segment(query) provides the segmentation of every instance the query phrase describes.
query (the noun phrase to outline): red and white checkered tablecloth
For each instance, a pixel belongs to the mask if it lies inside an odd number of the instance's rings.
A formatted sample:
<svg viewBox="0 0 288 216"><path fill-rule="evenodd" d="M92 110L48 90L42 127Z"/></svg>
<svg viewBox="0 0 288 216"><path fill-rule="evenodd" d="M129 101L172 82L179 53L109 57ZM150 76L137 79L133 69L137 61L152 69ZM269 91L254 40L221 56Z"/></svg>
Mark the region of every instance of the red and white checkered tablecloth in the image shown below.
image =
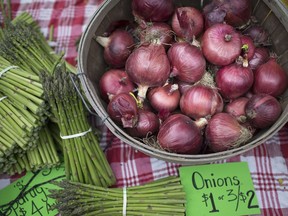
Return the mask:
<svg viewBox="0 0 288 216"><path fill-rule="evenodd" d="M281 130L270 139L258 147L243 154L224 161L219 161L219 163L242 161L248 162L261 210L261 215L270 216L288 216L288 123ZM67 60L74 65L77 54L75 43L79 38L90 18L102 0L11 0L13 13L13 17L22 12L27 11L31 13L34 19L38 21L45 36L48 36L50 27L54 25L54 38L57 42L56 51L65 51ZM177 175L178 169L180 165L163 161L148 156L132 148L118 139L104 126L102 130L101 146L107 146L107 157L116 175L118 187L138 185L157 179L171 175ZM0 178L0 189L4 187L20 176L13 176L11 177L2 175Z"/></svg>

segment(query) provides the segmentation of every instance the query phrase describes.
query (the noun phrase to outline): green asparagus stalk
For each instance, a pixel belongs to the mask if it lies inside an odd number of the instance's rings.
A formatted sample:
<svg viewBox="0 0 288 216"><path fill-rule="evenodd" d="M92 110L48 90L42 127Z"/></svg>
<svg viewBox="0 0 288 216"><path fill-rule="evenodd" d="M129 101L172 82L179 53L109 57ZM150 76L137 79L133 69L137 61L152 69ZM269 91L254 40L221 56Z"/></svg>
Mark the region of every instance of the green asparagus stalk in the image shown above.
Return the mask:
<svg viewBox="0 0 288 216"><path fill-rule="evenodd" d="M4 29L0 30L0 55L2 56L14 64L19 66L28 71L38 74L43 70L48 71L52 71L55 64L59 58L63 54L56 54L50 46L42 33L39 26L29 13L24 12L11 21ZM76 68L73 66L67 63L68 70L71 72L76 73Z"/></svg>
<svg viewBox="0 0 288 216"><path fill-rule="evenodd" d="M65 180L54 184L58 185L62 189L58 190L51 190L50 197L56 199L57 202L54 208L58 209L62 216L69 215L69 216L78 215L122 215L125 199L126 201L126 215L167 215L185 215L185 193L179 177L171 176L142 185L126 188L126 200L124 197L123 188L104 188L96 186L78 183Z"/></svg>
<svg viewBox="0 0 288 216"><path fill-rule="evenodd" d="M61 62L55 69L51 75L44 73L41 74L44 90L47 100L51 106L51 110L57 120L58 125L62 136L62 142L66 176L66 178L76 182L80 182L90 184L106 187L113 185L115 182L115 177L102 149L100 147L97 137L93 132L88 122L86 112L83 107L82 101L77 92L71 78L75 79L75 84L80 89L80 84L78 79L74 74L67 72L65 63ZM71 135L76 135L78 136L68 138Z"/></svg>
<svg viewBox="0 0 288 216"><path fill-rule="evenodd" d="M34 148L27 151L23 155L17 154L15 155L16 161L16 163L11 165L10 167L11 167L7 172L11 175L15 174L16 173L21 173L24 171L36 171L40 169L42 169L54 167L60 164L61 163L58 152L57 153L56 147L49 128L46 126L41 129L41 130L39 134L39 139L37 142L37 146Z"/></svg>

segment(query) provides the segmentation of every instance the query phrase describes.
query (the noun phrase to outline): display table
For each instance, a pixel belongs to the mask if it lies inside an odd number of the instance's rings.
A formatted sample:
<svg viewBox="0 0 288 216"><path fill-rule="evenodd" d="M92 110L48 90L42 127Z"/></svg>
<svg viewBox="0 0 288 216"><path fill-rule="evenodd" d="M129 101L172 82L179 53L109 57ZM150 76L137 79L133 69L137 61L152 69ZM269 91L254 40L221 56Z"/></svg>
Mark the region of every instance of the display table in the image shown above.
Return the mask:
<svg viewBox="0 0 288 216"><path fill-rule="evenodd" d="M270 139L261 145L241 155L225 160L216 163L234 162L242 161L248 162L249 167L261 210L261 215L272 216L283 216L288 215L288 123L283 128ZM101 2L101 0L36 0L12 0L13 17L24 11L30 12L34 19L38 21L45 36L48 37L50 27L54 26L54 40L57 41L56 48L56 52L61 51L66 52L65 59L76 66L77 51L75 46L90 18ZM171 163L152 158L132 148L118 139L104 126L100 124L102 132L101 145L106 151L107 157L116 176L118 187L138 185L164 177L171 175L177 175L179 164ZM0 175L0 189L8 185L12 181L22 176L10 176Z"/></svg>

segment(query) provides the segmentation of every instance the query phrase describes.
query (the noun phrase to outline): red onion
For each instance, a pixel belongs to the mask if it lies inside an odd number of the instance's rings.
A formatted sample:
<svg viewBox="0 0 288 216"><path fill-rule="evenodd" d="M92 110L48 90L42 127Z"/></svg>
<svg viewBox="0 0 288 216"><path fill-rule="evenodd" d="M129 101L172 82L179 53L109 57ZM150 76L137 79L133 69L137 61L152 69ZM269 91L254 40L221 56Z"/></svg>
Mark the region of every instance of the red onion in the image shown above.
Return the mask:
<svg viewBox="0 0 288 216"><path fill-rule="evenodd" d="M209 62L213 64L222 66L223 65L227 65L235 61L237 57L241 54L241 50L242 44L240 36L234 29L232 26L224 24L216 24L206 30L202 38L202 51L204 55Z"/></svg>
<svg viewBox="0 0 288 216"><path fill-rule="evenodd" d="M137 104L134 98L134 97L127 93L121 93L119 94L114 96L110 101L107 108L107 111L111 119L115 121L116 123L120 124L125 128L129 128L133 127L137 124L138 118L138 111Z"/></svg>
<svg viewBox="0 0 288 216"><path fill-rule="evenodd" d="M157 140L160 146L166 150L176 153L191 154L198 154L202 147L203 138L201 132L201 131L194 121L187 116L180 114L173 114L166 119L160 127L157 137Z"/></svg>
<svg viewBox="0 0 288 216"><path fill-rule="evenodd" d="M160 126L160 122L157 116L157 115L150 111L138 109L138 121L136 125L132 128L127 128L127 132L132 136L142 138L146 138L144 137L150 136L158 132Z"/></svg>
<svg viewBox="0 0 288 216"><path fill-rule="evenodd" d="M170 83L163 86L159 87L152 88L152 89L148 91L147 98L149 101L152 107L159 112L162 111L166 111L170 112L175 110L178 107L180 99L180 93L178 89L178 85L176 84L170 84Z"/></svg>
<svg viewBox="0 0 288 216"><path fill-rule="evenodd" d="M263 28L265 27L259 26L252 26L250 27L244 31L243 32L244 35L247 35L251 37L253 41L256 45L262 45L260 44L267 45L269 44L269 33Z"/></svg>
<svg viewBox="0 0 288 216"><path fill-rule="evenodd" d="M253 57L249 60L249 67L253 70L257 69L258 67L268 61L270 54L269 55L269 50L265 47L256 47L255 50Z"/></svg>
<svg viewBox="0 0 288 216"><path fill-rule="evenodd" d="M177 84L181 95L183 95L189 88L193 86L193 84L186 82L176 79L175 78L174 83L175 83Z"/></svg>
<svg viewBox="0 0 288 216"><path fill-rule="evenodd" d="M141 46L133 51L127 60L125 68L127 73L132 81L138 85L138 95L139 99L144 100L146 97L146 93L149 87L163 86L169 77L170 71L170 65L165 49L162 45L152 43L147 46Z"/></svg>
<svg viewBox="0 0 288 216"><path fill-rule="evenodd" d="M246 128L250 131L252 135L256 134L256 132L257 132L261 129L258 129L253 126L252 126L251 122L247 121L243 123L240 122L241 126L245 127Z"/></svg>
<svg viewBox="0 0 288 216"><path fill-rule="evenodd" d="M236 148L246 143L252 136L251 132L245 127L241 126L238 122L234 117L227 113L217 113L211 118L206 127L205 136L206 134L206 141L210 149L214 152L219 152L228 150Z"/></svg>
<svg viewBox="0 0 288 216"><path fill-rule="evenodd" d="M234 27L240 27L246 25L249 21L251 17L252 11L252 5L251 0L240 0L242 1L236 0L216 0L216 2L218 2L219 7L220 7L226 11L226 13L225 22L230 25Z"/></svg>
<svg viewBox="0 0 288 216"><path fill-rule="evenodd" d="M206 62L204 58L200 49L186 42L177 42L172 45L168 51L168 57L170 61L172 70L170 77L177 77L179 80L192 83L199 81L202 77L205 71L206 66Z"/></svg>
<svg viewBox="0 0 288 216"><path fill-rule="evenodd" d="M246 59L247 58L249 60L253 58L255 52L255 48L256 48L254 44L252 39L249 36L241 35L242 46L242 50L243 54L242 56Z"/></svg>
<svg viewBox="0 0 288 216"><path fill-rule="evenodd" d="M133 14L136 18L137 19L141 19L147 21L165 22L166 21L171 17L174 11L174 5L173 0L133 0L132 3L132 10Z"/></svg>
<svg viewBox="0 0 288 216"><path fill-rule="evenodd" d="M107 102L115 95L119 94L120 93L127 93L131 92L136 88L134 84L129 78L127 74L124 70L116 69L111 69L107 71L106 71L101 77L99 81L99 88L102 99L103 99Z"/></svg>
<svg viewBox="0 0 288 216"><path fill-rule="evenodd" d="M125 66L126 61L128 57L131 53L134 45L134 40L131 34L128 32L124 30L120 29L116 30L108 37L97 36L96 39L97 42L104 47L104 59L107 64L115 68L121 68Z"/></svg>
<svg viewBox="0 0 288 216"><path fill-rule="evenodd" d="M205 16L206 24L207 22L209 27L210 26L217 23L224 23L224 22L234 27L241 27L245 25L249 22L252 12L252 5L250 0L215 0L210 3L204 7L203 11Z"/></svg>
<svg viewBox="0 0 288 216"><path fill-rule="evenodd" d="M215 114L215 113L220 112L223 110L223 101L217 90L200 84L197 84L188 89L181 97L180 102L180 108L183 114L184 114L195 119L198 119L204 117L208 117L208 118Z"/></svg>
<svg viewBox="0 0 288 216"><path fill-rule="evenodd" d="M206 5L203 9L204 18L205 22L205 29L207 29L213 25L219 23L224 23L225 15L226 17L226 12L225 10L221 8L216 6L214 2L211 3Z"/></svg>
<svg viewBox="0 0 288 216"><path fill-rule="evenodd" d="M247 117L246 116L245 107L249 99L249 98L244 97L240 97L230 102L226 105L224 110L228 113L235 117L240 123L246 122Z"/></svg>
<svg viewBox="0 0 288 216"><path fill-rule="evenodd" d="M164 45L169 45L172 43L173 37L172 28L167 23L161 22L150 22L152 23L147 23L144 29L143 28L139 28L138 30L140 35L140 42L141 44L150 43L156 43Z"/></svg>
<svg viewBox="0 0 288 216"><path fill-rule="evenodd" d="M109 37L115 30L120 29L124 29L128 30L128 32L132 31L134 28L133 23L131 21L127 20L115 20L117 21L112 21L106 30L103 34L104 37Z"/></svg>
<svg viewBox="0 0 288 216"><path fill-rule="evenodd" d="M202 33L204 26L204 22L202 13L197 9L193 7L180 7L175 10L175 11L172 17L172 20L171 25L173 30L176 34L179 37L183 39L188 41L192 41L194 36L196 37L200 35Z"/></svg>
<svg viewBox="0 0 288 216"><path fill-rule="evenodd" d="M248 67L244 67L240 64L236 63L226 66L222 67L216 74L215 81L221 95L226 99L234 99L243 95L251 88L253 84L254 76L252 70Z"/></svg>
<svg viewBox="0 0 288 216"><path fill-rule="evenodd" d="M268 127L275 123L277 121L281 114L282 110L281 106L278 100L274 97L270 95L264 94L257 94L252 97L251 97L246 105L245 111L251 125L255 127L256 128L263 129Z"/></svg>
<svg viewBox="0 0 288 216"><path fill-rule="evenodd" d="M255 72L255 81L253 87L253 92L256 93L263 93L271 95L276 97L279 96L284 93L287 89L288 85L288 78L287 74L284 70L276 61L276 59L271 58L269 61L261 65Z"/></svg>

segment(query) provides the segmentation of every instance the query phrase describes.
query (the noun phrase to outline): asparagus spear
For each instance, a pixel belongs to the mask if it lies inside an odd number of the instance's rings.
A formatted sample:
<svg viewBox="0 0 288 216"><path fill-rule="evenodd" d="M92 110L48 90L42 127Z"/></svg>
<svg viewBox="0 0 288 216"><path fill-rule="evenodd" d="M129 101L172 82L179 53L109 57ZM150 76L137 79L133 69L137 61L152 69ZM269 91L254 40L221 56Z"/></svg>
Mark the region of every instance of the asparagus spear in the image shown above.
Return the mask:
<svg viewBox="0 0 288 216"><path fill-rule="evenodd" d="M105 187L113 185L115 182L115 177L102 149L100 148L98 140L96 136L91 129L87 119L86 113L83 107L82 101L79 96L71 79L71 76L75 81L75 83L79 89L80 85L78 78L74 74L67 72L65 63L63 62L56 66L54 71L51 76L47 73L42 73L41 76L46 97L51 107L51 110L57 120L58 125L62 136L62 142L66 175L67 179L74 181L79 182L97 185ZM76 136L68 137L71 135L75 135Z"/></svg>
<svg viewBox="0 0 288 216"><path fill-rule="evenodd" d="M16 173L21 173L24 171L35 171L41 169L54 167L60 164L60 159L53 139L51 133L50 129L46 126L41 129L41 130L39 134L39 139L37 143L38 143L36 147L28 151L26 151L24 155L16 154L14 155L15 159L16 159L15 164L11 164L9 169L6 171L11 175L12 175Z"/></svg>
<svg viewBox="0 0 288 216"><path fill-rule="evenodd" d="M39 26L29 13L24 12L8 23L4 29L0 30L0 55L2 56L14 64L21 67L27 71L31 71L35 74L40 74L40 72L44 70L48 71L52 71L55 64L59 58L63 54L56 54L50 46L42 33ZM73 66L67 63L68 70L71 72L76 73L76 68Z"/></svg>
<svg viewBox="0 0 288 216"><path fill-rule="evenodd" d="M126 215L181 215L185 215L185 193L181 184L179 177L171 176L143 185L126 188L126 195L124 195L122 188L104 188L97 186L83 184L65 180L61 182L54 182L63 190L51 190L51 194L50 197L55 198L57 202L54 208L57 208L63 216L68 215L122 215L124 203L126 199Z"/></svg>

